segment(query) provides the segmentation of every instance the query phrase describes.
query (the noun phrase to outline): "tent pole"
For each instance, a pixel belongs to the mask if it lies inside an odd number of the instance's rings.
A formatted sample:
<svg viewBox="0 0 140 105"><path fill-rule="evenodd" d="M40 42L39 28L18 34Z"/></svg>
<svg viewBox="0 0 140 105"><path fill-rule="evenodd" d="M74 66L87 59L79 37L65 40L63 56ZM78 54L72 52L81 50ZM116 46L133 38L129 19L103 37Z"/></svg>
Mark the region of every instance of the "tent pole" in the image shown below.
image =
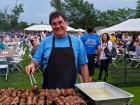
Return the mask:
<svg viewBox="0 0 140 105"><path fill-rule="evenodd" d="M127 80L126 75L127 77L126 73L127 75L126 70L126 49L127 51L126 46L126 41L124 39L124 81L126 84Z"/></svg>

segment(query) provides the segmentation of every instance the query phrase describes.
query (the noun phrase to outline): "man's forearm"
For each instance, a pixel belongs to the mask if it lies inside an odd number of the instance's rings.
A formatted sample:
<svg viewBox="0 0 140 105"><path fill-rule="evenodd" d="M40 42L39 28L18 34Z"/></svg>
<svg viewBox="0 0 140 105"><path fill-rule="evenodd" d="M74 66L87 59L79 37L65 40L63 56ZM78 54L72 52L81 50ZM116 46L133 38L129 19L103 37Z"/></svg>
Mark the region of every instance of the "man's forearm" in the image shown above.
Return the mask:
<svg viewBox="0 0 140 105"><path fill-rule="evenodd" d="M81 67L81 75L84 83L85 82L89 82L89 75L88 68L87 64L82 64Z"/></svg>

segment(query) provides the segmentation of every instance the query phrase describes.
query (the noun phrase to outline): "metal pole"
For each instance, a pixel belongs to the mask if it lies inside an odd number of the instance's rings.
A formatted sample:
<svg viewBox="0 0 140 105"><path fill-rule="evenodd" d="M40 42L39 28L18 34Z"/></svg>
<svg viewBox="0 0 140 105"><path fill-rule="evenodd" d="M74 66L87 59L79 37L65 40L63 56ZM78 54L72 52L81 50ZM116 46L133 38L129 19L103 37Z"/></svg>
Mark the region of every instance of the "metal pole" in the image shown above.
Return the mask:
<svg viewBox="0 0 140 105"><path fill-rule="evenodd" d="M16 7L17 5L17 0L16 1Z"/></svg>
<svg viewBox="0 0 140 105"><path fill-rule="evenodd" d="M125 82L124 80L125 84L127 82L126 73L126 41L124 39L124 78Z"/></svg>

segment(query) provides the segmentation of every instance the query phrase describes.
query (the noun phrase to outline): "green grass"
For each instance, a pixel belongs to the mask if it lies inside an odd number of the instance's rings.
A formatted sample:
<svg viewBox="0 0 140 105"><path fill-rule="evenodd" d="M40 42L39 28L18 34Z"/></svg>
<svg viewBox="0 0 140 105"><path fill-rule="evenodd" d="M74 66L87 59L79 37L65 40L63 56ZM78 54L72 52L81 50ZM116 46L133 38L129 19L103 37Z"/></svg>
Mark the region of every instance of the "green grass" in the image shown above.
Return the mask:
<svg viewBox="0 0 140 105"><path fill-rule="evenodd" d="M20 71L19 71L15 69L16 70L10 71L9 70L8 80L5 80L5 76L2 76L1 74L0 79L0 88L10 88L8 87L15 88L29 88L33 87L31 85L29 76L26 74L24 69ZM24 67L29 64L30 60L28 46L26 52L27 53L23 56L23 60L22 64ZM37 84L39 87L40 89L41 87L41 80L42 82L41 77L42 73L40 71L36 71L34 75L37 82ZM26 46L25 44L24 46Z"/></svg>
<svg viewBox="0 0 140 105"><path fill-rule="evenodd" d="M10 71L8 76L8 80L5 80L5 76L0 76L0 88L6 88L10 87L15 88L30 88L32 87L30 81L29 77L25 72L24 70L20 72L21 71L15 70L14 71ZM113 74L109 74L108 83L109 83L122 89L134 95L134 96L133 100L132 105L139 105L140 103L140 98L139 100L140 94L140 82L134 81L129 82L125 83L121 82L123 83L114 83L111 75ZM35 79L37 80L37 84L41 90L42 77L41 79L42 76L40 75L42 75L41 72L37 71L36 73L35 71ZM24 59L23 61L23 65L26 66L29 62L30 60L28 55L29 51L27 49L26 53L23 58ZM94 76L95 79L97 79L98 73L99 70L97 68ZM134 78L136 77L132 77L130 78ZM133 76L135 76L134 74Z"/></svg>
<svg viewBox="0 0 140 105"><path fill-rule="evenodd" d="M8 80L5 80L5 76L1 76L0 79L0 88L14 87L15 88L31 88L32 87L30 81L29 77L24 71L20 72L16 70L13 71L9 73ZM40 76L41 78L41 73L40 72L36 72L35 75L36 81L37 79L38 86L40 86L41 82L40 83L41 80Z"/></svg>

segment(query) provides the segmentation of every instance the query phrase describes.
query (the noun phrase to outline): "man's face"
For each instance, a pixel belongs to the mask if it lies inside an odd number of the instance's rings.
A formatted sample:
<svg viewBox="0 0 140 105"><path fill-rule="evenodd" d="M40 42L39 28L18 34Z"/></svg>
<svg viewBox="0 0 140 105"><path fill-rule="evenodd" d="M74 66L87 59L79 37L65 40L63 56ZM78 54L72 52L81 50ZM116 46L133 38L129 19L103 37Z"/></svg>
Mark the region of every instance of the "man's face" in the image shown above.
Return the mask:
<svg viewBox="0 0 140 105"><path fill-rule="evenodd" d="M54 33L54 35L61 37L65 36L65 35L67 31L67 24L65 20L60 16L58 17L56 17L52 19L51 24L52 29Z"/></svg>

